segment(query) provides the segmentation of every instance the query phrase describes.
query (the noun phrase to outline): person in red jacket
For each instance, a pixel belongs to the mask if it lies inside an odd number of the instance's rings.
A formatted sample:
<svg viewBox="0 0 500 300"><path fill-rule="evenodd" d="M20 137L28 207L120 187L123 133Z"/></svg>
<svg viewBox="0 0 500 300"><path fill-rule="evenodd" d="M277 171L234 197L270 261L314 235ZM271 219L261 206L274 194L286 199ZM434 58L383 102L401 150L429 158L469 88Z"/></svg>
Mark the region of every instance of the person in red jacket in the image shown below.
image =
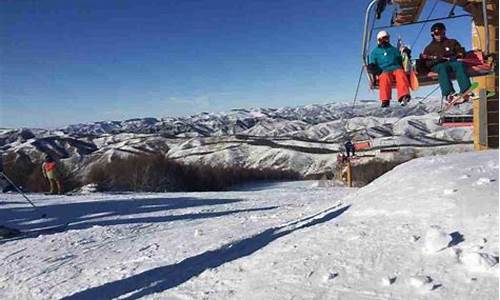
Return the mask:
<svg viewBox="0 0 500 300"><path fill-rule="evenodd" d="M63 194L63 186L61 178L61 175L58 169L57 163L49 156L48 155L45 159L44 163L42 165L42 171L45 178L49 181L50 187L50 194ZM57 188L57 193L56 190L56 186Z"/></svg>

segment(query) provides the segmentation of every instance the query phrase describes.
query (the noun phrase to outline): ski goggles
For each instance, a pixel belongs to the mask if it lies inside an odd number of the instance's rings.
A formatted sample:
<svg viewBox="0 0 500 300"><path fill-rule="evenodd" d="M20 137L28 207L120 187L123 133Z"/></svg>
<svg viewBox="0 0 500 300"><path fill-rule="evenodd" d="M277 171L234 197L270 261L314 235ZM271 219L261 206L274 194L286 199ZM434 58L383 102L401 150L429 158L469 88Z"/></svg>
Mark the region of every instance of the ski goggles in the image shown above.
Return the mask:
<svg viewBox="0 0 500 300"><path fill-rule="evenodd" d="M444 34L445 33L445 29L439 28L438 28L433 31L432 32L433 35L437 35L440 36Z"/></svg>

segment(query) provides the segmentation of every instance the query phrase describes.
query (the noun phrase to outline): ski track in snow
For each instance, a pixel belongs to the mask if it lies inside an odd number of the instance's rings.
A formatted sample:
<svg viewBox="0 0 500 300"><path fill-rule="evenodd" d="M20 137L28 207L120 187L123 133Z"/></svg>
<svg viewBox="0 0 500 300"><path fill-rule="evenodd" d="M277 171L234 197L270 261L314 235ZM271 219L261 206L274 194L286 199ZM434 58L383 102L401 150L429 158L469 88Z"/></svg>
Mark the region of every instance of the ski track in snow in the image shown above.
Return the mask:
<svg viewBox="0 0 500 300"><path fill-rule="evenodd" d="M421 158L400 166L362 189L350 189L317 184L313 181L278 183L243 187L231 192L94 195L65 197L30 195L49 217L46 221L37 219L39 215L18 200L18 194L2 195L0 218L6 224L29 230L70 222L67 231L0 243L0 299L135 299L139 298L154 299L498 299L498 150Z"/></svg>

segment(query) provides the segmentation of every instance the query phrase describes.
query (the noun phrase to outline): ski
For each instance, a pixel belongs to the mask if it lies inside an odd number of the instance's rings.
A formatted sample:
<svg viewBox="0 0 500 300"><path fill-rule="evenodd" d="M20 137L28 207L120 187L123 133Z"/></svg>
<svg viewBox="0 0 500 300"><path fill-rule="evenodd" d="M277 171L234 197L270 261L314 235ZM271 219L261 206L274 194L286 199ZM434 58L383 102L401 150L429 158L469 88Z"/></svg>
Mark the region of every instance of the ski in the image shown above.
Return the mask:
<svg viewBox="0 0 500 300"><path fill-rule="evenodd" d="M468 90L467 90L463 93L459 95L451 101L445 104L441 111L438 112L441 114L441 115L455 105L458 105L464 102L465 99L463 98L466 96L470 96L474 90L478 88L479 87L479 83L475 82L473 82L469 88Z"/></svg>
<svg viewBox="0 0 500 300"><path fill-rule="evenodd" d="M69 223L64 223L66 224L57 225L40 229L33 230L27 231L14 230L16 231L16 234L12 236L6 237L0 237L0 243L4 243L10 241L18 240L26 238L35 238L44 235L53 234L63 232L67 229Z"/></svg>

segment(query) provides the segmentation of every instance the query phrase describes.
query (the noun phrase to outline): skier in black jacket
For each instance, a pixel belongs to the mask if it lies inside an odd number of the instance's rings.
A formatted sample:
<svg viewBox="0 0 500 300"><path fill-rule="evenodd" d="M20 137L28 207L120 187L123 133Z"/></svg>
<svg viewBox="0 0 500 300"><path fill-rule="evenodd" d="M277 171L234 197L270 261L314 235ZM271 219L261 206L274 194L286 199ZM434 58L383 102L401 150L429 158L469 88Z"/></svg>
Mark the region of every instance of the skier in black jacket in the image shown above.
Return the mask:
<svg viewBox="0 0 500 300"><path fill-rule="evenodd" d="M455 72L460 89L460 93L463 93L468 90L471 85L469 77L466 73L466 66L456 58L465 58L465 50L458 41L454 39L450 39L446 37L446 26L442 23L435 23L431 28L431 34L433 38L432 42L425 48L421 58L425 60L427 67L434 72L438 73L438 80L443 97L447 97L447 101L451 101L456 94L450 79L450 72Z"/></svg>

